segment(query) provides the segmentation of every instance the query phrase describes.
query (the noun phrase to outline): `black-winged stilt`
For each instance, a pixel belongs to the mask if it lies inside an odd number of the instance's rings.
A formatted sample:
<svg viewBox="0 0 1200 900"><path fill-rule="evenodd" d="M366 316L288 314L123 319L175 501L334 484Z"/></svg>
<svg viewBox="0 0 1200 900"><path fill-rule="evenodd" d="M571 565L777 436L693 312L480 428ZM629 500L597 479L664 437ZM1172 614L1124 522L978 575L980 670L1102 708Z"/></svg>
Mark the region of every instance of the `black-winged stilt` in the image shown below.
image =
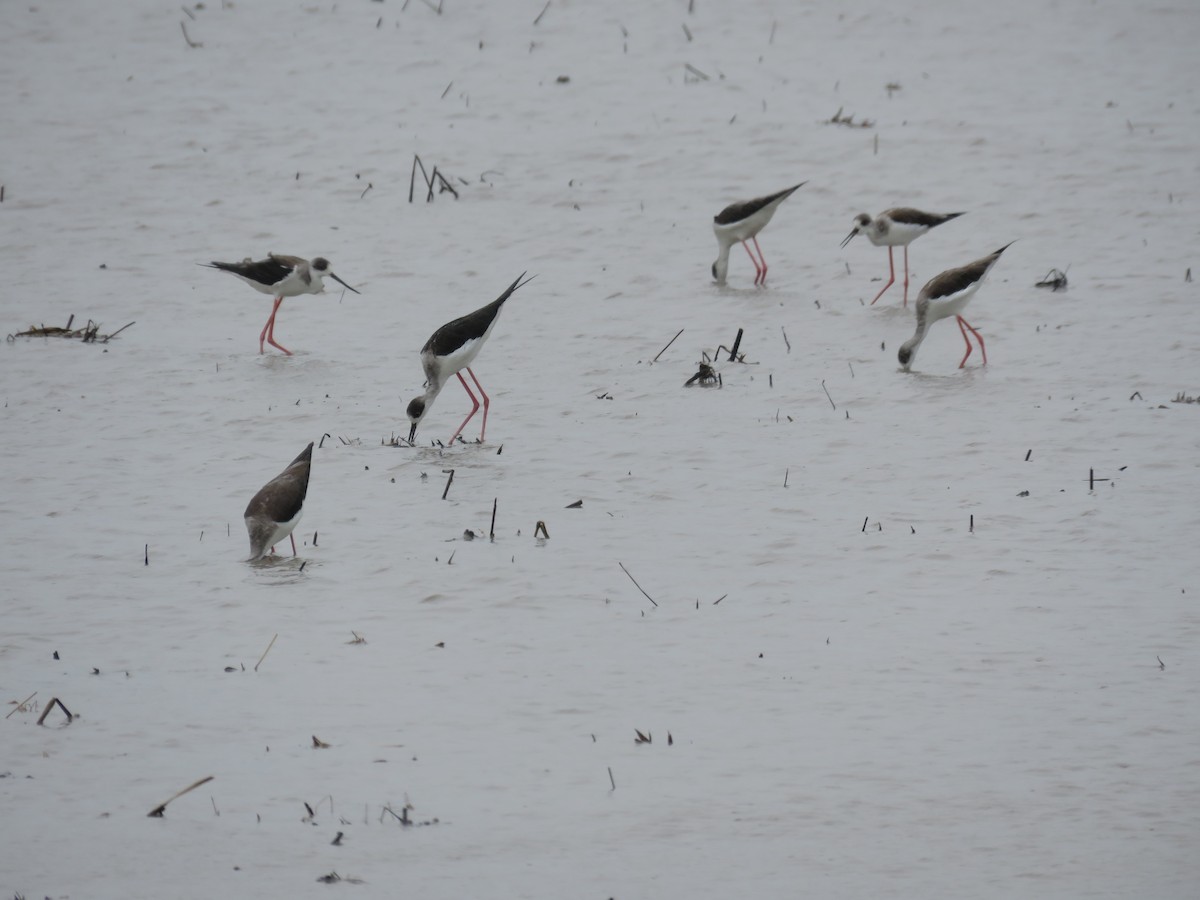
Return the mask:
<svg viewBox="0 0 1200 900"><path fill-rule="evenodd" d="M269 549L274 553L274 544L291 535L293 555L297 554L292 532L301 518L309 480L313 442L293 460L285 470L260 489L249 502L244 514L251 547L250 561L261 559Z"/></svg>
<svg viewBox="0 0 1200 900"><path fill-rule="evenodd" d="M933 228L964 214L960 212L945 214L930 213L910 208L894 208L883 211L873 218L864 212L855 218L854 228L840 245L844 248L856 234L865 234L874 246L887 246L889 253L889 279L872 301L872 306L895 281L893 247L904 246L904 306L907 306L907 292L909 281L908 258L908 245L913 241Z"/></svg>
<svg viewBox="0 0 1200 900"><path fill-rule="evenodd" d="M736 243L742 243L750 256L756 272L754 284L765 284L767 265L757 241L757 235L769 222L781 203L807 181L770 195L732 204L714 217L713 229L719 244L719 256L712 266L712 275L718 284L725 284L727 275L730 249ZM751 250L748 241L753 241L758 257Z"/></svg>
<svg viewBox="0 0 1200 900"><path fill-rule="evenodd" d="M436 330L422 348L420 356L426 379L426 391L408 404L407 413L411 423L409 443L414 441L418 425L428 412L433 402L451 375L457 375L473 404L471 411L446 443L452 443L479 408L480 404L460 371L465 369L481 394L484 412L480 440L484 438L490 401L470 366L492 331L502 307L512 293L533 278L523 280L526 273L522 273L495 301L473 312L444 324Z"/></svg>
<svg viewBox="0 0 1200 900"><path fill-rule="evenodd" d="M275 296L274 304L269 318L260 335L260 353L264 352L264 341L291 356L291 351L276 342L273 335L276 313L284 298L324 292L323 277L329 277L356 294L360 292L347 284L331 271L329 261L319 256L310 261L294 256L271 254L265 259L256 261L247 258L240 263L212 262L204 265L234 274L262 293Z"/></svg>
<svg viewBox="0 0 1200 900"><path fill-rule="evenodd" d="M962 317L961 313L1011 242L991 254L961 267L946 270L933 278L919 292L915 305L917 322L915 334L899 348L898 360L905 371L909 371L917 350L934 322L951 316L955 317L968 348L958 368L963 367L972 350L968 330L978 341L983 357L983 365L987 363L986 348L981 334Z"/></svg>

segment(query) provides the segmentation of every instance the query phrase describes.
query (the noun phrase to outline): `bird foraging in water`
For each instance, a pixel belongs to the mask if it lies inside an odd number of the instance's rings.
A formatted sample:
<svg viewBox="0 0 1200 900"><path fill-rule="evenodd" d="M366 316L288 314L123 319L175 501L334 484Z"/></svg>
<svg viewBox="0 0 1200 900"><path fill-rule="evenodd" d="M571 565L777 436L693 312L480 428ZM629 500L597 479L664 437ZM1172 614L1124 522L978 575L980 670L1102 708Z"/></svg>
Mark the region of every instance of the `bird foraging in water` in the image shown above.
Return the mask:
<svg viewBox="0 0 1200 900"><path fill-rule="evenodd" d="M286 537L291 537L294 557L296 553L293 531L301 518L309 480L313 442L292 461L284 471L261 488L253 497L245 510L244 517L250 540L251 555L248 561L256 561L266 555L268 548L274 553L274 545Z"/></svg>
<svg viewBox="0 0 1200 900"><path fill-rule="evenodd" d="M310 261L294 256L269 254L265 260L253 261L248 257L239 263L213 262L203 265L234 274L260 292L275 296L274 304L269 318L260 335L260 353L264 353L264 341L291 356L291 351L275 342L273 332L276 315L284 297L324 293L323 277L330 277L347 289L357 294L357 290L347 284L332 272L329 261L319 256Z"/></svg>
<svg viewBox="0 0 1200 900"><path fill-rule="evenodd" d="M865 234L874 246L887 246L889 254L889 280L871 302L872 306L895 281L893 250L895 246L904 246L904 306L907 306L907 292L909 281L908 258L908 245L913 241L933 228L964 214L960 212L945 214L930 213L910 208L893 208L882 212L874 218L862 212L855 219L854 228L841 244L843 248L858 234Z"/></svg>
<svg viewBox="0 0 1200 900"><path fill-rule="evenodd" d="M757 241L757 235L769 222L781 203L807 181L771 195L729 205L714 218L713 229L719 244L719 256L712 266L712 275L718 284L726 284L730 249L736 243L742 243L750 256L756 272L754 281L756 285L765 284L767 265ZM751 250L748 241L753 241L758 257Z"/></svg>
<svg viewBox="0 0 1200 900"><path fill-rule="evenodd" d="M913 336L899 348L898 358L903 370L909 371L917 351L932 324L940 319L955 316L967 346L966 352L958 368L963 367L972 350L968 331L977 338L983 358L983 365L987 363L986 348L981 334L962 317L961 313L1010 243L991 254L961 267L944 271L929 281L920 291L916 301L916 330Z"/></svg>
<svg viewBox="0 0 1200 900"><path fill-rule="evenodd" d="M526 273L522 273L495 301L473 312L444 324L433 333L421 350L421 362L426 378L426 391L408 404L407 412L411 425L408 441L414 443L417 428L451 374L456 375L470 398L473 405L470 412L446 443L451 444L478 410L481 404L460 372L465 368L481 395L484 412L480 436L480 442L484 438L490 401L470 366L492 331L502 307L514 291L528 283L534 276L523 281Z"/></svg>

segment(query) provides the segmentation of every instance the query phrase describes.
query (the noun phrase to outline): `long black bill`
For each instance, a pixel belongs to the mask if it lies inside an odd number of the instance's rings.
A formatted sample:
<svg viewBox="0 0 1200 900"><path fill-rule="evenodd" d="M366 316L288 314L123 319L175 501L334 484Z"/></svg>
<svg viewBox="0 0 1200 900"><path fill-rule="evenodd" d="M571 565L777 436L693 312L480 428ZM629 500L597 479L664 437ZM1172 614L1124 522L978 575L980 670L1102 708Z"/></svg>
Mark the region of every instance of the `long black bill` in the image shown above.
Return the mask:
<svg viewBox="0 0 1200 900"><path fill-rule="evenodd" d="M410 444L414 444L417 427L417 423L413 423L411 426L409 435L408 440Z"/></svg>
<svg viewBox="0 0 1200 900"><path fill-rule="evenodd" d="M856 229L851 231L849 235L841 242L840 246L843 248L849 243L852 238L858 234L858 230Z"/></svg>
<svg viewBox="0 0 1200 900"><path fill-rule="evenodd" d="M344 287L353 292L359 294L360 292L346 283L335 274L330 271L329 276L336 281Z"/></svg>

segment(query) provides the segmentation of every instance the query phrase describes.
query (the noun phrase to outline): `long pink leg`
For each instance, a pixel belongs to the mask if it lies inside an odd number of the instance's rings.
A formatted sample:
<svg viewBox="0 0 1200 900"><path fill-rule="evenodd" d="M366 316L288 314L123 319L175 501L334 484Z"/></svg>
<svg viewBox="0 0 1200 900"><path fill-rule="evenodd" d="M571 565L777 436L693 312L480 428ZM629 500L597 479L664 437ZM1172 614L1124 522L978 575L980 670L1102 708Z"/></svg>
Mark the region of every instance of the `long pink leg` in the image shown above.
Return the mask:
<svg viewBox="0 0 1200 900"><path fill-rule="evenodd" d="M758 260L751 249L748 242L744 241L742 243L751 259L754 266L756 275L755 274L754 284L758 285L760 280L761 268Z"/></svg>
<svg viewBox="0 0 1200 900"><path fill-rule="evenodd" d="M756 235L752 238L755 248L758 252L761 263L761 275L759 279L759 285L765 285L767 273L767 264L764 256L758 244Z"/></svg>
<svg viewBox="0 0 1200 900"><path fill-rule="evenodd" d="M904 247L904 293L903 304L906 309L907 303L907 292L909 284L908 251L908 247L907 243Z"/></svg>
<svg viewBox="0 0 1200 900"><path fill-rule="evenodd" d="M893 246L888 246L889 256L889 280L872 301L871 304L872 306L894 282L895 279L893 253Z"/></svg>
<svg viewBox="0 0 1200 900"><path fill-rule="evenodd" d="M260 354L264 353L264 343L269 330L274 320L275 312L281 303L282 297L278 297L275 301L272 312L260 334Z"/></svg>
<svg viewBox="0 0 1200 900"><path fill-rule="evenodd" d="M293 551L293 556L295 557L297 555L295 542L294 538L294 534L290 534L291 543Z"/></svg>
<svg viewBox="0 0 1200 900"><path fill-rule="evenodd" d="M275 341L273 332L276 315L284 297L280 296L275 299L271 315L260 337L260 353L263 353L263 340L265 336L266 342L279 349L288 355L292 355L291 351L279 344Z"/></svg>
<svg viewBox="0 0 1200 900"><path fill-rule="evenodd" d="M959 369L963 367L972 350L971 344L966 332L968 330L973 334L979 342L983 359L983 365L987 364L986 348L982 335L960 316L956 316L960 329L967 344L967 351L960 363Z"/></svg>
<svg viewBox="0 0 1200 900"><path fill-rule="evenodd" d="M472 392L467 382L463 377L460 371L456 374L471 400L473 408L457 429L452 435L447 443L451 445L479 408L480 405L478 400Z"/></svg>
<svg viewBox="0 0 1200 900"><path fill-rule="evenodd" d="M487 419L490 402L490 399L470 367L468 366L466 370L475 384L482 398L483 412L483 418L481 430L480 441L484 440Z"/></svg>

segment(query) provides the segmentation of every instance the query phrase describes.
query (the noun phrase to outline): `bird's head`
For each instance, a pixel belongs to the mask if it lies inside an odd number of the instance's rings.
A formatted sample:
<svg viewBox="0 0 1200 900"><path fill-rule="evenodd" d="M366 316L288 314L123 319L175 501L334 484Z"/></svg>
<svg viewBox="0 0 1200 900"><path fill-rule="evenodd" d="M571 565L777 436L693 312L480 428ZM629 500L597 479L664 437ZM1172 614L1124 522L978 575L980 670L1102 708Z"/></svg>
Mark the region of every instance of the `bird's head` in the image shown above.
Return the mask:
<svg viewBox="0 0 1200 900"><path fill-rule="evenodd" d="M717 284L724 285L726 281L728 266L728 261L725 259L719 259L713 263L711 270L713 277Z"/></svg>
<svg viewBox="0 0 1200 900"><path fill-rule="evenodd" d="M410 444L414 442L417 428L427 411L427 404L425 396L419 396L411 400L407 408L407 414L411 424L409 437L408 439Z"/></svg>
<svg viewBox="0 0 1200 900"><path fill-rule="evenodd" d="M845 247L855 236L866 231L871 225L871 218L868 214L862 213L855 217L853 229L841 243L841 247Z"/></svg>
<svg viewBox="0 0 1200 900"><path fill-rule="evenodd" d="M337 275L332 272L330 264L327 259L320 257L316 257L310 263L310 269L314 275L319 278L330 277L347 289L357 294L360 292L344 282ZM322 282L322 292L325 289Z"/></svg>

